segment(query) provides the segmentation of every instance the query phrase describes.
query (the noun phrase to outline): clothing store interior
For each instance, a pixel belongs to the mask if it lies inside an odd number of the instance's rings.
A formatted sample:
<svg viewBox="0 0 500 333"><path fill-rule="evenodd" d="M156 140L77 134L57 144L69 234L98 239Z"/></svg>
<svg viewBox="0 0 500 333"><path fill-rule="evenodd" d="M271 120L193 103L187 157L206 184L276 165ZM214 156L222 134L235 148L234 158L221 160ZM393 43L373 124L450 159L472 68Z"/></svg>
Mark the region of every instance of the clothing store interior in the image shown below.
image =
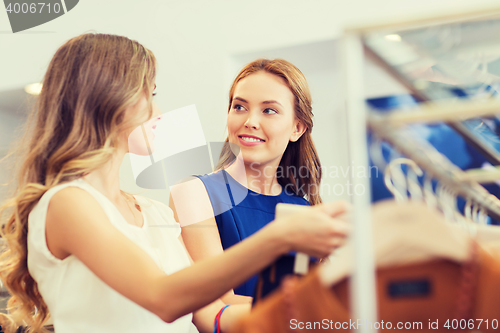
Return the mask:
<svg viewBox="0 0 500 333"><path fill-rule="evenodd" d="M132 199L131 216L150 209L139 196L158 203L174 223L189 256L179 269L164 269L165 275L214 259L212 267L225 267L258 235L280 219L301 216L306 224L311 210L331 202L343 206L341 214L331 213L331 219L348 225L327 255L315 256L296 244L275 255L257 254L269 262L259 265L247 252L234 261L248 262L248 274L224 270L208 273L227 282L227 288L181 309L176 318L162 317L161 323L144 324L144 332L286 332L357 331L364 333L390 330L494 332L500 328L500 7L497 0L465 0L245 1L160 0L111 2L82 1L55 20L13 34L7 13L0 8L0 202L1 222L5 224L17 206L9 203L27 183L19 180L18 146L38 124L26 126L38 107L37 100L45 86L44 76L55 53L66 41L83 34L108 34L124 36L152 51L156 60L154 110L159 108L151 136L144 124L138 135L145 140L148 153L134 154L130 147L119 168L119 188ZM38 299L31 317L43 312L42 320L24 321L11 316L13 293L19 293L6 260L14 255L13 245L2 236L23 219L11 217L7 228L2 224L0 271L0 331L27 332L31 323L40 323L47 331L68 332L119 332L119 313L109 314L109 325L101 323L103 315L88 325L86 316L63 317L72 311L56 305L61 293L76 286L62 282L75 274L71 262L96 262L66 250L72 261L59 257L49 231L49 217L38 218L38 213L51 198L40 193L24 226L24 268ZM296 94L296 76L266 69L249 70L249 64L267 64L267 58L274 67L290 66L304 77L312 99L312 123L293 117L293 132L278 156L291 147L304 147L305 135L312 137L306 152L315 156L295 165L276 160L270 187L254 186L248 172L267 172L249 160L274 153L273 140L287 130L279 122L287 116L280 91L290 94L295 115L302 101ZM207 328L198 309L218 301L220 310ZM101 278L110 290L150 311L133 293L122 292L111 279ZM150 239L161 239L150 214L138 226L150 228ZM155 263L175 255L157 253L174 248L151 245ZM274 92L279 96L262 103L264 112L254 113L254 101ZM77 188L93 187L83 172L80 179L68 178ZM29 230L47 218L47 233ZM64 187L63 182L45 183L47 174L40 183L48 192L52 186ZM91 264L87 270L97 280L105 275ZM71 326L71 320L84 321L82 326ZM208 286L212 276L198 280ZM234 158L222 161L226 151ZM81 312L82 302L73 312ZM103 296L103 304L112 297Z"/></svg>

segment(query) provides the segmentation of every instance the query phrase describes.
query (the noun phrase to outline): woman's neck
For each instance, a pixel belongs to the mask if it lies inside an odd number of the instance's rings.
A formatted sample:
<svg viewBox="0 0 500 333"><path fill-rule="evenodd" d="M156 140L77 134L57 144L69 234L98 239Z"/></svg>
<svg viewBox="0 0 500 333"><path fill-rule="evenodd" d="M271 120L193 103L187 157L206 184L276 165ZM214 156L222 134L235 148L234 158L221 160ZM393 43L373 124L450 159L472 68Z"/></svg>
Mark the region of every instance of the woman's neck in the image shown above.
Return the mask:
<svg viewBox="0 0 500 333"><path fill-rule="evenodd" d="M276 172L279 165L261 164L254 163L248 164L243 162L241 159L237 158L230 166L225 169L234 179L252 191L266 195L279 195L282 191L282 189L276 178Z"/></svg>
<svg viewBox="0 0 500 333"><path fill-rule="evenodd" d="M105 164L101 167L84 176L83 179L107 197L113 202L119 202L121 198L119 175L119 169L125 155L125 151L117 150L111 159Z"/></svg>

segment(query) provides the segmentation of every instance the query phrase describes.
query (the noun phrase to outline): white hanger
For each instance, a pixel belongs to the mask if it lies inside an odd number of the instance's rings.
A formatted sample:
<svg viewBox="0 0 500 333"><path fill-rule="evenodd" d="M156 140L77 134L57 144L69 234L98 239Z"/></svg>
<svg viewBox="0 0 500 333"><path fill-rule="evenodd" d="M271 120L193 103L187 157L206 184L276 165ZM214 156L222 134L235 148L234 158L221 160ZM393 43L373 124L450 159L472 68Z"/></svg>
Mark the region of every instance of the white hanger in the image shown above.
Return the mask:
<svg viewBox="0 0 500 333"><path fill-rule="evenodd" d="M412 201L419 201L419 202L424 200L424 191L417 177L423 176L423 172L413 160L414 166L410 169L408 169L407 176L408 190L410 197Z"/></svg>
<svg viewBox="0 0 500 333"><path fill-rule="evenodd" d="M374 253L376 266L380 267L421 262L434 258L448 259L457 262L463 262L469 258L472 239L468 233L457 225L447 222L444 217L439 211L429 208L425 203L417 202L396 203L392 201L384 201L374 205L372 209L372 215L374 235ZM350 240L343 248L338 249L334 262L324 264L319 271L320 278L325 285L332 285L350 274L352 269L353 245Z"/></svg>
<svg viewBox="0 0 500 333"><path fill-rule="evenodd" d="M380 169L385 169L387 165L387 161L385 159L383 153L383 141L377 136L373 135L373 138L368 148L369 150L369 155L374 165L378 167Z"/></svg>
<svg viewBox="0 0 500 333"><path fill-rule="evenodd" d="M406 158L398 158L391 161L384 170L384 181L387 188L393 195L398 202L404 202L410 199L420 201L423 197L423 192L418 181L417 177L423 175L423 172L413 160ZM401 165L405 165L409 166L407 173L407 175L404 174Z"/></svg>
<svg viewBox="0 0 500 333"><path fill-rule="evenodd" d="M438 205L438 201L435 195L433 188L432 182L432 178L430 175L426 174L424 178L423 186L424 198L425 202L426 202L428 207L432 209L436 209Z"/></svg>

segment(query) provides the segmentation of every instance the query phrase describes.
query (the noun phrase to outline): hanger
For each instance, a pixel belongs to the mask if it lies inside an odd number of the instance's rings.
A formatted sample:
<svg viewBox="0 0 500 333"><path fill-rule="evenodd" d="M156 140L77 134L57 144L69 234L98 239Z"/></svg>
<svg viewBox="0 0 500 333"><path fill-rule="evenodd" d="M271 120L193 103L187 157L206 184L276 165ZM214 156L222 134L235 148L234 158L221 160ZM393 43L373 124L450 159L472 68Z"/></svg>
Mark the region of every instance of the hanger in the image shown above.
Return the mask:
<svg viewBox="0 0 500 333"><path fill-rule="evenodd" d="M437 186L435 195L432 183L432 177L426 174L422 185L417 178L424 175L422 170L413 160L406 158L396 158L389 163L385 169L384 174L384 181L388 190L394 195L396 202L404 202L409 200L416 201L424 201L432 208L439 208L445 216L446 220L457 222L471 233L471 228L467 225L472 222L477 223L487 224L487 218L486 210L475 202L472 206L472 201L468 199L463 216L457 209L457 201L458 193L452 188L440 183ZM406 176L402 169L402 165L408 165Z"/></svg>
<svg viewBox="0 0 500 333"><path fill-rule="evenodd" d="M368 148L369 150L369 155L374 165L380 169L385 169L387 165L387 162L383 154L383 143L382 139L374 134L373 134L371 143Z"/></svg>
<svg viewBox="0 0 500 333"><path fill-rule="evenodd" d="M426 174L424 178L423 187L424 196L424 200L427 204L428 207L432 209L436 209L438 205L438 201L435 195L432 183L432 177L428 174Z"/></svg>
<svg viewBox="0 0 500 333"><path fill-rule="evenodd" d="M410 160L414 164L411 169L408 170L407 175L408 192L409 192L411 200L416 201L424 201L424 192L423 188L418 179L418 177L423 176L423 171L419 168L415 162Z"/></svg>
<svg viewBox="0 0 500 333"><path fill-rule="evenodd" d="M457 216L458 214L456 206L456 197L451 188L450 188L443 184L439 183L437 187L436 192L438 198L438 202L440 209L443 213L447 221L456 222L460 221L461 218Z"/></svg>
<svg viewBox="0 0 500 333"><path fill-rule="evenodd" d="M391 200L377 203L372 208L372 213L374 240L374 252L376 266L379 267L408 264L426 261L435 258L447 259L456 262L465 262L469 257L473 238L464 230L457 225L447 222L442 214L435 209L430 208L424 202L412 202L396 203ZM324 285L332 285L350 274L352 269L353 245L349 240L345 247L338 249L335 259L330 263L325 263L319 270L320 278Z"/></svg>
<svg viewBox="0 0 500 333"><path fill-rule="evenodd" d="M496 255L500 254L500 227L495 225L487 225L487 215L485 210L482 206L477 210L479 211L476 218L479 223L468 223L474 230L476 240L481 244L483 248L491 253ZM470 215L473 215L474 208L469 208L471 211ZM467 209L467 203L466 206Z"/></svg>
<svg viewBox="0 0 500 333"><path fill-rule="evenodd" d="M423 172L414 161L407 158L398 158L391 161L384 170L384 181L387 188L394 196L397 202L404 202L410 199L420 201L423 199L423 192L418 181L418 177L423 175ZM409 166L406 176L401 167L403 165Z"/></svg>

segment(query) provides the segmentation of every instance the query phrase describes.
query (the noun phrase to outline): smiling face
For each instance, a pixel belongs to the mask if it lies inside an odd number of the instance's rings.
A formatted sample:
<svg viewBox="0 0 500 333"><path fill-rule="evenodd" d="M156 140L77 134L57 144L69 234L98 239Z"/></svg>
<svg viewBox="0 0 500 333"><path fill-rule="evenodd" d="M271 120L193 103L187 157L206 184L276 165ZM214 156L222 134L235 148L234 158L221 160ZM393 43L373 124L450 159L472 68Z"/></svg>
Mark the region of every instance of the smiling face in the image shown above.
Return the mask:
<svg viewBox="0 0 500 333"><path fill-rule="evenodd" d="M147 156L153 153L155 149L154 142L155 135L153 131L156 127L156 123L161 117L161 113L156 103L153 100L152 105L153 111L152 118L148 120L133 130L128 137L128 151L136 155ZM127 111L132 113L143 112L147 112L147 101L146 97L144 97Z"/></svg>
<svg viewBox="0 0 500 333"><path fill-rule="evenodd" d="M278 165L289 141L297 141L306 129L302 122L296 118L294 108L295 98L283 78L264 71L259 71L240 80L235 88L230 109L227 120L229 142L236 144L240 147L245 164L257 163L261 165Z"/></svg>

